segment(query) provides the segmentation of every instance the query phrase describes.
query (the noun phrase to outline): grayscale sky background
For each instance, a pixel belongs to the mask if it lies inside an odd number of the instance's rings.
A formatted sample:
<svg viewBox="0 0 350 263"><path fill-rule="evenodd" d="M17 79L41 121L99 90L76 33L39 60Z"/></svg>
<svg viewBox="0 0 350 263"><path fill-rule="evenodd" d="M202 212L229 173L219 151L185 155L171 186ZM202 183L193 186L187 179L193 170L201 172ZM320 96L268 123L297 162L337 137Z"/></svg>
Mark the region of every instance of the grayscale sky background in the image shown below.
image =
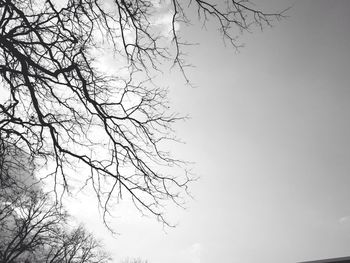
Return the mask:
<svg viewBox="0 0 350 263"><path fill-rule="evenodd" d="M350 86L350 1L326 0L283 1L279 0L255 0L266 10L280 10L292 5L288 13L289 17L262 32L257 30L240 38L247 45L237 53L229 46L225 48L222 41L213 27L203 30L198 26L178 29L185 38L202 44L187 49L189 54L188 59L196 68L188 70L189 76L197 88L186 87L182 78L176 72L170 77L165 73L163 82L170 87L170 98L174 110L192 116L189 121L176 125L177 135L188 143L174 147L172 151L183 159L194 161L194 173L202 178L191 187L195 200L188 200L186 210L169 208L169 218L179 225L174 229L165 229L153 219L143 217L126 205L116 206L117 216L113 222L120 235L114 240L103 226L95 208L96 200L85 198L84 202L72 201L69 206L72 213L92 228L112 252L118 262L127 256L148 259L149 263L210 263L219 262L242 263L269 263L294 262L333 257L350 256Z"/></svg>

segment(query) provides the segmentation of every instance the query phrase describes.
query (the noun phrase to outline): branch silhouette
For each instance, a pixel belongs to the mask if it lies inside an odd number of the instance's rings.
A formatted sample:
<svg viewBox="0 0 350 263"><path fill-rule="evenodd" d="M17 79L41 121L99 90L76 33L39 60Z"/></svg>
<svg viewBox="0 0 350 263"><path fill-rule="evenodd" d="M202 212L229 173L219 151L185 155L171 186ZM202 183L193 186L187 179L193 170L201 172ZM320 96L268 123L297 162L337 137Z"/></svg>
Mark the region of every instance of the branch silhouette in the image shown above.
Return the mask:
<svg viewBox="0 0 350 263"><path fill-rule="evenodd" d="M94 0L67 0L62 7L58 7L58 1L48 0L44 1L0 0L0 77L7 97L0 105L0 135L24 150L37 161L53 166L50 175L55 182L57 197L74 188L77 180L93 187L100 206L104 209L104 220L109 211L111 200L118 200L124 193L130 196L137 208L142 212L154 215L160 222L170 225L164 216L164 204L169 200L181 205L189 184L193 179L186 170L186 162L172 157L170 153L164 150L164 142L176 140L171 125L184 117L169 112L166 89L152 85L149 72L159 70L162 61L172 61L188 79L185 73L186 64L183 55L183 46L189 44L182 40L176 28L177 23L190 24L194 10L204 24L211 22L216 23L224 39L229 41L234 47L238 47L236 40L237 31L248 31L254 26L262 27L270 25L272 21L283 17L283 13L271 14L258 10L248 1L227 1L216 4L203 0L187 1L171 0L169 5L164 4L172 13L170 37L170 43L154 22L160 9L153 0L117 0L109 2ZM102 50L106 44L112 47L112 53L124 68L124 72L107 73L99 68L97 51ZM77 165L85 167L84 173L72 172ZM178 173L176 167L183 168L183 173Z"/></svg>

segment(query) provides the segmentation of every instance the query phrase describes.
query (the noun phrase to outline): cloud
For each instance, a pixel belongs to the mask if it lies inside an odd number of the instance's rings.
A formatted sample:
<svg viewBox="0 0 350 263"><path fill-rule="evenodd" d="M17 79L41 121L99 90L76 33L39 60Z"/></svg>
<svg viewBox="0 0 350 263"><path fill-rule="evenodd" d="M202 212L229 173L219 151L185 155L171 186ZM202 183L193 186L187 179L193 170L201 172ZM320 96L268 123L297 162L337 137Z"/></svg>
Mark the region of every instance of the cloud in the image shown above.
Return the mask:
<svg viewBox="0 0 350 263"><path fill-rule="evenodd" d="M338 222L341 224L345 224L350 222L350 216L348 215L346 216L342 216L344 217L339 218Z"/></svg>
<svg viewBox="0 0 350 263"><path fill-rule="evenodd" d="M172 38L173 34L172 29L173 31L172 24L173 16L173 12L174 11L170 10L166 12L161 14L154 17L153 25L158 26L160 30L160 33L165 37ZM175 31L176 32L178 32L180 29L180 24L177 22L176 21L174 25Z"/></svg>
<svg viewBox="0 0 350 263"><path fill-rule="evenodd" d="M54 0L53 3L56 9L60 10L61 8L65 8L67 6L68 2L68 0Z"/></svg>
<svg viewBox="0 0 350 263"><path fill-rule="evenodd" d="M150 0L151 4L152 2L153 7L160 9L168 7L170 4L171 3L170 0Z"/></svg>
<svg viewBox="0 0 350 263"><path fill-rule="evenodd" d="M200 263L201 261L201 252L202 248L200 243L194 243L190 248L191 262L194 263Z"/></svg>
<svg viewBox="0 0 350 263"><path fill-rule="evenodd" d="M187 263L200 263L201 261L201 256L202 246L200 243L196 242L197 243L194 243L190 246L185 249L181 252L181 256L182 260L180 261Z"/></svg>

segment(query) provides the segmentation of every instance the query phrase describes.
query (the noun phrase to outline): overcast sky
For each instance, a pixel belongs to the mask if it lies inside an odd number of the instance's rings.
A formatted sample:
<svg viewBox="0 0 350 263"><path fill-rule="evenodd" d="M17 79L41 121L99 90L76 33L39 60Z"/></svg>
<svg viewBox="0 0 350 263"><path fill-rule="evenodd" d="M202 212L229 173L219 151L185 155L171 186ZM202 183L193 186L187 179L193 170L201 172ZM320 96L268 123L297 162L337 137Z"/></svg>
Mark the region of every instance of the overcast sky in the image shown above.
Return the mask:
<svg viewBox="0 0 350 263"><path fill-rule="evenodd" d="M142 218L131 208L122 206L115 208L120 212L113 223L120 235L114 240L102 225L94 207L95 201L86 198L84 203L71 203L71 212L92 227L116 258L116 262L128 256L148 259L149 263L210 263L219 262L242 263L268 263L295 262L333 257L350 256L350 102L350 1L324 0L283 1L277 0L258 1L267 10L278 10L294 5L288 12L289 17L262 32L258 30L241 38L246 46L237 53L230 47L225 48L217 32L211 28L202 32L197 26L179 29L184 37L202 44L188 49L188 60L197 67L189 71L189 76L197 88L186 87L183 80L176 74L163 80L170 86L170 99L175 110L191 116L190 120L176 126L178 136L188 143L173 148L176 155L195 162L194 172L202 178L191 187L195 200L188 200L186 211L169 209L169 217L179 224L175 229L164 229L154 219ZM87 213L81 213L83 206L91 207Z"/></svg>

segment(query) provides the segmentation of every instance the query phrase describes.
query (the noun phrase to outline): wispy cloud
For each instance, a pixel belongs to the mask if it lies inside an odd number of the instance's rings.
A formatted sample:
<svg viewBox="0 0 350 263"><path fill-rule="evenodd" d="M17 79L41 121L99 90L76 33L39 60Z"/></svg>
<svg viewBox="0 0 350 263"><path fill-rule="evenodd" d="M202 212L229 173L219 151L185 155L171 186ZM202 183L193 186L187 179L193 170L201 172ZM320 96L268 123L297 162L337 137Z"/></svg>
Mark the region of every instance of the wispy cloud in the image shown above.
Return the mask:
<svg viewBox="0 0 350 263"><path fill-rule="evenodd" d="M201 261L201 253L202 247L200 243L194 243L190 248L191 263L200 263Z"/></svg>
<svg viewBox="0 0 350 263"><path fill-rule="evenodd" d="M202 246L200 243L196 242L197 243L194 243L185 249L181 252L181 262L188 263L200 263L201 261L201 256Z"/></svg>
<svg viewBox="0 0 350 263"><path fill-rule="evenodd" d="M165 12L154 17L153 25L158 26L163 37L172 38L173 34L172 29L173 31L172 19L173 21L173 11L171 10L169 10ZM180 29L180 24L177 22L174 23L174 28L177 33Z"/></svg>
<svg viewBox="0 0 350 263"><path fill-rule="evenodd" d="M350 215L345 215L347 216L344 216L338 219L338 222L341 224L346 224L350 223Z"/></svg>

